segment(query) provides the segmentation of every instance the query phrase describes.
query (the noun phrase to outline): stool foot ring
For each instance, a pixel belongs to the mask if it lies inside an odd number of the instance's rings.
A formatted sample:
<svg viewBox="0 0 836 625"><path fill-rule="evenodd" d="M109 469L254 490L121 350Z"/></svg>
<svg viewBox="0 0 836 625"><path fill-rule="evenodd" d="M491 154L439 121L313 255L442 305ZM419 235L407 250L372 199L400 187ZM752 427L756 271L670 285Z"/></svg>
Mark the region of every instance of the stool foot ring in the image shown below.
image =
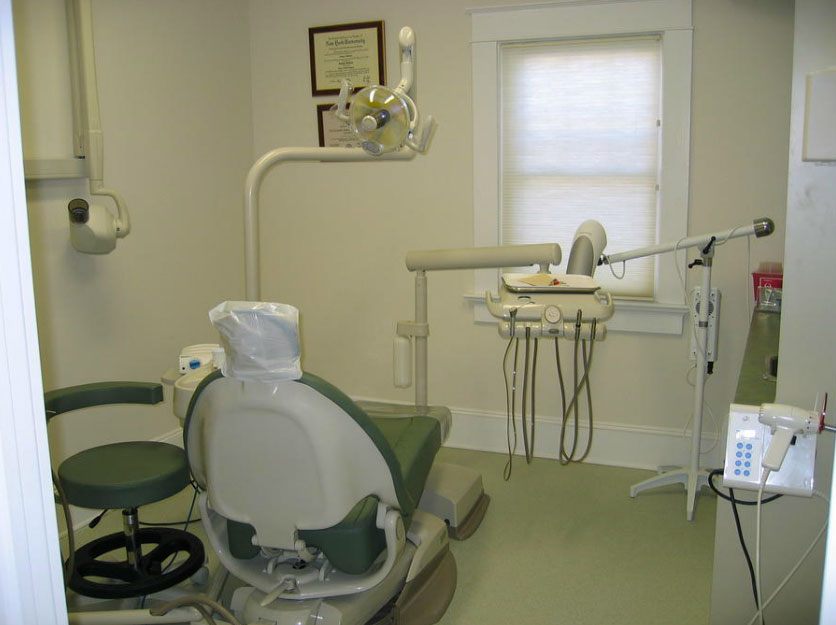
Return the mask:
<svg viewBox="0 0 836 625"><path fill-rule="evenodd" d="M121 533L111 534L92 541L76 551L74 568L69 583L71 589L82 595L98 598L126 598L147 595L173 586L188 578L204 564L204 550L202 542L195 536L182 530L170 528L142 528L137 533L137 540L144 548L137 567L125 560L117 561L98 559L102 556L121 549L124 558L126 544L125 535ZM188 555L186 559L171 566L166 566L166 560L179 553Z"/></svg>

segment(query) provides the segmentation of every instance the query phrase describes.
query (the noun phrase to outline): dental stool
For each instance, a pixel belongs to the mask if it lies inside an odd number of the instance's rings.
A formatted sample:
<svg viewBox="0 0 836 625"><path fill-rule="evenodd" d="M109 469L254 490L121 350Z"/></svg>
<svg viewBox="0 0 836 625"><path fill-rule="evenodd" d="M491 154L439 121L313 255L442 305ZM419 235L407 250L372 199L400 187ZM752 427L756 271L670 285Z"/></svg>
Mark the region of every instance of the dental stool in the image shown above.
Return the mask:
<svg viewBox="0 0 836 625"><path fill-rule="evenodd" d="M170 497L189 485L190 475L185 451L175 445L151 441L131 441L104 445L84 450L64 460L56 471L68 504L93 509L122 509L124 531L101 537L76 550L68 586L81 595L105 599L136 597L153 593L174 586L192 575L204 564L203 544L197 537L179 528L139 528L138 507ZM103 382L54 390L44 394L47 420L63 413L95 406L114 404L155 404L163 401L162 388L159 384L132 382ZM169 568L165 561L179 553L187 555L185 560ZM112 562L110 554L125 550L125 560Z"/></svg>

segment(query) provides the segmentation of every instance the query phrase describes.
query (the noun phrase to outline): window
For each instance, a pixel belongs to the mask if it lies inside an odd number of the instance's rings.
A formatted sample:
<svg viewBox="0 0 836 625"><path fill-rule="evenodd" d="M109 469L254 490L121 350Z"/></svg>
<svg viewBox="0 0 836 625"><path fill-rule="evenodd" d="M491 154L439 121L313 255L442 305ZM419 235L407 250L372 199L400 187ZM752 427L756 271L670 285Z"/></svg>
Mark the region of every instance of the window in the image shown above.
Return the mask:
<svg viewBox="0 0 836 625"><path fill-rule="evenodd" d="M685 235L687 220L691 37L689 0L641 0L604 3L579 2L473 11L474 187L475 245L492 245L557 241L567 255L575 229L584 219L596 218L607 228L609 253L677 240ZM609 270L602 267L595 277L619 298L616 316L608 324L609 328L681 333L685 306L677 272L669 255L632 260L628 263L624 280L616 280ZM476 293L496 289L498 273L482 269L476 276ZM488 319L477 310L477 320Z"/></svg>
<svg viewBox="0 0 836 625"><path fill-rule="evenodd" d="M608 251L612 253L656 244L657 200L659 160L660 46L658 37L502 45L501 50L501 136L502 176L500 244L558 242L563 250L570 250L574 231L588 217L600 220L608 233ZM653 258L635 259L621 281L604 270L597 276L603 287L616 295L654 297Z"/></svg>

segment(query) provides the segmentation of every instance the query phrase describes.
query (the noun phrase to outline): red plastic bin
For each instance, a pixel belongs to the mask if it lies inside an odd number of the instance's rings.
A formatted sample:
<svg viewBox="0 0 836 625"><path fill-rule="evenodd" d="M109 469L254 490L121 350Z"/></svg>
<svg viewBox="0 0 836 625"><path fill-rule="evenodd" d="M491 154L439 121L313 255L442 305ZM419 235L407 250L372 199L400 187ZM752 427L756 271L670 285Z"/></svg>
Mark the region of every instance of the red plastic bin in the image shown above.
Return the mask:
<svg viewBox="0 0 836 625"><path fill-rule="evenodd" d="M777 273L752 272L754 296L757 305L758 301L759 287L764 287L768 286L777 289L781 289L783 282L783 274Z"/></svg>

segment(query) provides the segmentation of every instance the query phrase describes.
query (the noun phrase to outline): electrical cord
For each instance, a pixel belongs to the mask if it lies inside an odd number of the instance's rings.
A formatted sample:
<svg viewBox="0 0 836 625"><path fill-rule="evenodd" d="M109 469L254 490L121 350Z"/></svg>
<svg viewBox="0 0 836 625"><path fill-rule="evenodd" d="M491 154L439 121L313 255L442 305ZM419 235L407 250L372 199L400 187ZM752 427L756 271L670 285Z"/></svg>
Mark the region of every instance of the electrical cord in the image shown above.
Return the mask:
<svg viewBox="0 0 836 625"><path fill-rule="evenodd" d="M625 278L626 272L626 261L621 261L622 267L622 271L620 275L616 274L612 264L611 265L607 259L606 264L609 268L613 277L617 280L621 280Z"/></svg>
<svg viewBox="0 0 836 625"><path fill-rule="evenodd" d="M535 384L538 348L538 339L534 337L533 350L533 357L531 361L531 368L529 368L529 358L531 334L531 328L527 326L525 330L525 347L522 404L521 419L525 457L528 464L532 462L534 455L535 425ZM530 446L529 443L529 425L526 419L526 408L530 404L530 412L528 416L530 420ZM529 372L531 376L531 381L529 385ZM528 390L530 385L530 394Z"/></svg>
<svg viewBox="0 0 836 625"><path fill-rule="evenodd" d="M593 415L591 391L589 376L597 327L597 319L591 320L590 339L581 340L582 312L579 309L576 320L574 356L573 361L574 392L568 407L558 340L555 336L555 359L561 396L562 419L559 443L561 465L584 460L590 452L593 435ZM508 457L503 472L504 481L508 481L512 475L513 461L518 441L516 413L521 338L515 334L515 321L517 309L511 309L509 338L502 360L502 370L506 396L506 436ZM531 327L526 327L522 371L522 397L521 418L523 443L526 462L530 464L534 456L536 425L536 374L539 349L539 339L534 337L532 346ZM580 398L585 392L587 401L589 433L583 453L577 458L580 420ZM574 421L571 451L567 451L566 430L572 417ZM510 375L508 366L512 345L514 355ZM584 369L580 375L579 367Z"/></svg>
<svg viewBox="0 0 836 625"><path fill-rule="evenodd" d="M823 537L828 526L828 521L826 518L824 523L805 551L800 557L796 563L762 605L760 617L762 617L762 610L769 606L778 594L786 585L805 561L821 538ZM829 498L822 493L814 490L813 495L823 500L829 505ZM754 625L760 615L757 612L750 620L747 625Z"/></svg>
<svg viewBox="0 0 836 625"><path fill-rule="evenodd" d="M758 506L759 512L762 505L767 504L781 498L783 494L776 494L763 498L763 486L768 478L768 469L759 489L759 496L757 500L745 500L737 499L732 488L729 488L729 495L722 493L714 482L714 478L723 473L722 468L710 471L708 478L709 487L714 491L717 496L730 502L732 506L738 538L745 557L750 574L750 579L757 611L747 625L754 625L759 621L763 623L763 612L786 585L807 558L826 531L828 524L827 519L814 538L796 563L766 600L762 600L760 589L760 580L758 571L760 556L759 552L760 526L760 514L757 518L757 531L756 552L757 566L753 564L744 540L737 505ZM813 495L829 503L828 497L818 491L814 491Z"/></svg>
<svg viewBox="0 0 836 625"><path fill-rule="evenodd" d="M727 501L732 502L738 505L751 506L756 506L758 502L755 500L742 500L722 493L714 483L713 479L715 476L723 474L723 469L716 469L709 472L708 481L710 487L715 493L719 497ZM774 494L764 499L762 503L767 504L784 496L780 494ZM729 489L730 492L733 489Z"/></svg>
<svg viewBox="0 0 836 625"><path fill-rule="evenodd" d="M591 359L595 336L597 328L597 319L592 319L591 340L582 342L582 353L585 364L586 390L588 413L588 431L587 444L584 452L578 461L584 461L591 451L592 442L594 433L593 418L594 420L592 403L591 382L588 376L589 367L591 366ZM589 347L589 358L587 358L587 343Z"/></svg>
<svg viewBox="0 0 836 625"><path fill-rule="evenodd" d="M167 522L152 522L140 521L139 524L143 526L156 527L166 527L183 524L190 523L188 524L195 523L201 521L201 517L197 517L199 518L183 520Z"/></svg>
<svg viewBox="0 0 836 625"><path fill-rule="evenodd" d="M751 506L758 505L759 502L764 504L769 503L784 496L780 494L772 495L766 499L755 501L743 500L737 499L732 488L728 488L729 496L722 493L714 482L715 476L724 474L722 469L711 470L708 476L708 483L710 488L719 497L731 503L738 540L744 555L749 573L751 586L756 609L760 609L760 600L758 592L758 583L755 569L744 538L737 505Z"/></svg>
<svg viewBox="0 0 836 625"><path fill-rule="evenodd" d="M760 610L760 597L758 591L758 585L752 561L745 542L736 501L733 489L729 487L730 498L738 539L743 551L748 570L756 609Z"/></svg>
<svg viewBox="0 0 836 625"><path fill-rule="evenodd" d="M764 607L762 599L761 568L761 541L762 499L765 486L771 472L769 468L764 468L762 478L759 486L756 513L756 541L755 574L757 594L757 604L758 608L757 613L760 621L760 625L764 625L764 617L763 613Z"/></svg>
<svg viewBox="0 0 836 625"><path fill-rule="evenodd" d="M566 463L572 462L576 450L579 433L579 404L577 397L579 387L576 386L574 390L573 403L575 424L573 430L573 438L571 452L564 455L564 448L561 443L561 462L565 456ZM578 376L578 355L581 341L580 336L582 313L578 309L576 317L573 354L573 379L577 384ZM565 437L565 432L568 421L568 415L564 415L561 433L561 438Z"/></svg>
<svg viewBox="0 0 836 625"><path fill-rule="evenodd" d="M506 396L506 437L508 449L508 459L503 470L503 480L508 481L511 477L513 465L513 456L516 450L517 444L517 437L516 424L514 412L515 394L515 380L509 382L507 367L508 358L511 348L516 342L513 331L508 341L502 363L502 370L505 384ZM511 322L513 327L516 310L511 312ZM513 433L513 445L511 443Z"/></svg>
<svg viewBox="0 0 836 625"><path fill-rule="evenodd" d="M527 463L531 463L531 456L532 450L529 449L528 427L526 419L526 409L528 397L528 382L530 346L531 330L529 326L525 326L525 349L524 354L523 377L521 420L523 439L523 445L525 458Z"/></svg>
<svg viewBox="0 0 836 625"><path fill-rule="evenodd" d="M592 441L593 412L591 398L591 388L589 384L589 377L597 325L597 319L592 319L588 355L586 348L587 340L580 340L580 321L582 313L579 309L576 319L574 356L573 361L573 373L575 384L573 395L567 408L561 373L561 392L563 407L563 420L561 426L559 445L560 452L559 459L563 466L574 461L579 462L585 459L590 452ZM579 417L579 397L584 390L586 386L588 413L589 434L585 450L579 458L575 457L578 439L580 422ZM572 414L574 414L574 428L572 448L567 454L565 436L568 423ZM582 346L582 354L583 374L578 382L578 352ZM556 356L558 360L558 368L560 372L559 357L556 350Z"/></svg>
<svg viewBox="0 0 836 625"><path fill-rule="evenodd" d="M709 448L704 450L701 447L700 452L701 455L708 454L716 448L720 440L720 430L718 421L709 403L704 401L704 406L713 422L714 428L714 440ZM689 417L682 429L682 436L684 439L687 435L687 430L693 419L693 410L689 415ZM691 372L696 370L696 365L692 365L686 373L685 379L687 384L692 387L696 386L688 377Z"/></svg>
<svg viewBox="0 0 836 625"><path fill-rule="evenodd" d="M182 522L183 524L183 532L187 531L190 524L195 522L196 520L191 518L195 505L198 494L198 491L195 487L189 510L187 514L186 520ZM176 558L177 552L171 555L171 559L163 570L164 573L168 571L173 564Z"/></svg>

